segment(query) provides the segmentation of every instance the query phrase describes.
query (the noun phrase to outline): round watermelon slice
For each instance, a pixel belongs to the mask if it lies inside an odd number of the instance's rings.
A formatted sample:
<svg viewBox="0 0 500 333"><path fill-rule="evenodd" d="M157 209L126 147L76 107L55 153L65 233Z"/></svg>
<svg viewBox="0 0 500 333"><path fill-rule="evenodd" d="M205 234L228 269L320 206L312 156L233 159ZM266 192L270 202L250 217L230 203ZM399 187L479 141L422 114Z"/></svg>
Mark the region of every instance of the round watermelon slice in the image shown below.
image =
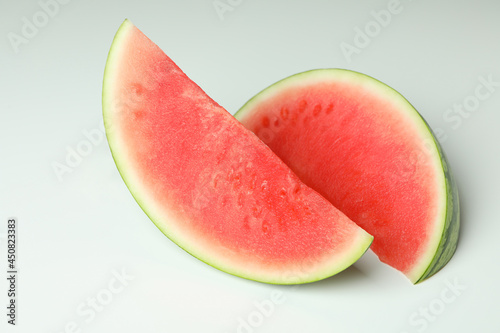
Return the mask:
<svg viewBox="0 0 500 333"><path fill-rule="evenodd" d="M373 238L320 195L302 182L264 143L209 97L191 80L180 69L166 54L127 19L121 26L113 41L106 64L103 87L103 114L107 137L115 163L123 179L136 201L161 231L182 248L199 259L223 271L249 279L276 284L292 284L316 281L338 273L352 264L369 248Z"/></svg>
<svg viewBox="0 0 500 333"><path fill-rule="evenodd" d="M401 271L414 283L424 280L434 274L448 262L456 249L459 226L459 203L457 189L444 154L426 122L408 101L396 91L377 80L357 72L338 69L320 69L297 74L280 81L263 90L250 100L237 112L236 117L249 129L255 133L308 185L320 193L360 226L375 237L371 248L380 260Z"/></svg>

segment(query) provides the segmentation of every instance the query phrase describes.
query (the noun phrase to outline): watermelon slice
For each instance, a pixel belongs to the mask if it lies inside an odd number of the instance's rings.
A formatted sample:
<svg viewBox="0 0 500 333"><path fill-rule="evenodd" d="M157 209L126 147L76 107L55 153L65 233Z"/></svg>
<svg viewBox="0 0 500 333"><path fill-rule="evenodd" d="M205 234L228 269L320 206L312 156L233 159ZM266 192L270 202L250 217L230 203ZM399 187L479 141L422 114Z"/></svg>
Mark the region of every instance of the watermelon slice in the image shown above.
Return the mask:
<svg viewBox="0 0 500 333"><path fill-rule="evenodd" d="M243 126L229 113L211 99L179 69L171 59L129 21L125 20L114 38L106 64L103 87L103 114L107 137L112 154L120 174L138 204L163 233L190 254L223 271L249 279L275 284L292 284L316 281L340 272L358 259L370 247L373 237L359 227L319 194L302 183L296 175L260 140Z"/></svg>
<svg viewBox="0 0 500 333"><path fill-rule="evenodd" d="M448 262L456 249L459 226L459 202L456 186L443 151L425 121L406 99L386 85L368 76L352 71L337 69L320 69L297 74L280 81L263 90L250 100L237 112L236 117L249 129L255 133L308 185L320 193L360 226L375 237L371 248L380 260L401 271L414 283L424 280L434 274Z"/></svg>

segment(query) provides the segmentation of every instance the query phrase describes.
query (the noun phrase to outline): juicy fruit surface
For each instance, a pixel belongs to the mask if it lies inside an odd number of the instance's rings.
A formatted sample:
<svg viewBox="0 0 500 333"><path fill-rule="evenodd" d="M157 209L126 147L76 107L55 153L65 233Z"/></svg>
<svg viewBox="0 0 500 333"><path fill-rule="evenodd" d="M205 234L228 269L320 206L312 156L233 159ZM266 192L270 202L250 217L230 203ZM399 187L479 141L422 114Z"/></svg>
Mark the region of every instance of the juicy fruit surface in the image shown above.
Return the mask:
<svg viewBox="0 0 500 333"><path fill-rule="evenodd" d="M116 35L106 66L103 94L103 106L107 137L117 166L125 182L136 200L151 219L167 236L191 254L219 269L247 278L270 283L294 283L309 282L330 276L346 268L361 256L370 245L372 238L320 195L302 183L294 173L263 143L209 97L193 82L153 43L129 21L125 21Z"/></svg>
<svg viewBox="0 0 500 333"><path fill-rule="evenodd" d="M243 106L236 116L246 127L255 133L308 185L315 189L360 226L375 237L371 248L382 261L403 272L414 282L420 279L431 264L441 242L447 214L447 201L450 195L437 145L424 121L407 101L394 91L381 83L358 73L342 70L317 70L296 75L281 81L263 91ZM453 253L458 232L454 231L446 251ZM439 269L452 256L447 254L433 270ZM458 215L454 224L458 231Z"/></svg>

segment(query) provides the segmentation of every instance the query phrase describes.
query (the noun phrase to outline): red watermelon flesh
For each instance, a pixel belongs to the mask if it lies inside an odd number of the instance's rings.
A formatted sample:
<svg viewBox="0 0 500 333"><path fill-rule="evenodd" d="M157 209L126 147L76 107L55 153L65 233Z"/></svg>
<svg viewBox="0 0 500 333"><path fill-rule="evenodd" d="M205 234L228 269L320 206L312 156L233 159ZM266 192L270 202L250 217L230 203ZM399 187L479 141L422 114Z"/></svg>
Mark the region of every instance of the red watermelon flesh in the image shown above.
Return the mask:
<svg viewBox="0 0 500 333"><path fill-rule="evenodd" d="M382 261L403 272L415 283L429 277L446 264L455 250L458 236L459 218L457 189L441 148L424 120L412 106L399 93L373 78L352 71L336 69L321 69L297 74L278 82L263 90L243 106L235 116L247 127L255 133L308 185L315 189L360 226L375 237L371 248Z"/></svg>
<svg viewBox="0 0 500 333"><path fill-rule="evenodd" d="M263 282L283 284L312 282L336 274L355 262L370 246L372 237L316 192L307 186L260 140L191 81L165 53L126 19L115 36L106 65L103 88L103 114L109 145L119 172L136 201L162 232L190 254L219 269L238 276Z"/></svg>

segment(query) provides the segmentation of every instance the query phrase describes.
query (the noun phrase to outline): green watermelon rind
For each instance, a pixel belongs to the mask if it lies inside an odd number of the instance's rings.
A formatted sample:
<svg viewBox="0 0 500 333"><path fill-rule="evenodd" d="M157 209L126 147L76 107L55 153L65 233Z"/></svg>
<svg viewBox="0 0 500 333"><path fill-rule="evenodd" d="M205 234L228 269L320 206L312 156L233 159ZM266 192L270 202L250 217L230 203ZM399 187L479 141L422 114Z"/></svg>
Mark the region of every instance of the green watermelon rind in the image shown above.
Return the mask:
<svg viewBox="0 0 500 333"><path fill-rule="evenodd" d="M112 74L116 69L115 64L118 60L121 41L127 36L127 32L133 25L129 20L125 20L116 33L111 46L105 68L102 96L103 116L107 138L113 158L121 177L135 200L144 212L160 231L175 244L190 255L207 264L217 269L245 279L272 284L284 285L310 283L330 277L346 269L359 259L369 248L373 240L372 236L362 231L356 243L357 251L351 250L346 252L341 261L335 262L317 271L313 274L303 274L295 272L283 271L271 277L256 273L249 275L246 271L236 270L228 265L206 255L203 251L180 235L177 235L162 222L165 218L160 215L153 206L148 203L147 193L141 192L140 185L136 181L136 175L126 167L127 162L124 156L127 153L113 143L118 139L113 127L113 97L111 92Z"/></svg>
<svg viewBox="0 0 500 333"><path fill-rule="evenodd" d="M445 187L442 192L446 197L445 201L446 205L442 222L442 227L439 231L439 241L437 245L436 250L431 253L432 260L429 256L424 266L406 274L410 281L415 284L423 281L436 273L448 263L456 250L458 240L460 220L458 188L446 157L442 148L428 123L409 101L396 90L384 83L368 75L358 72L350 70L338 68L322 68L305 71L295 74L278 81L259 92L247 101L235 114L236 119L241 119L252 116L249 113L253 106L261 100L272 94L277 90L286 89L287 85L304 82L311 78L333 75L336 76L344 76L353 81L358 80L370 84L383 93L393 96L405 105L405 109L413 111L409 114L418 126L420 132L432 140L436 147L437 154L434 158L438 158L442 169Z"/></svg>
<svg viewBox="0 0 500 333"><path fill-rule="evenodd" d="M458 243L460 224L460 209L458 187L454 176L451 170L445 153L429 125L426 123L433 137L434 141L441 157L442 168L445 175L447 200L446 216L441 239L436 252L431 262L425 272L413 283L417 284L425 280L435 274L445 266L452 258L456 250Z"/></svg>

